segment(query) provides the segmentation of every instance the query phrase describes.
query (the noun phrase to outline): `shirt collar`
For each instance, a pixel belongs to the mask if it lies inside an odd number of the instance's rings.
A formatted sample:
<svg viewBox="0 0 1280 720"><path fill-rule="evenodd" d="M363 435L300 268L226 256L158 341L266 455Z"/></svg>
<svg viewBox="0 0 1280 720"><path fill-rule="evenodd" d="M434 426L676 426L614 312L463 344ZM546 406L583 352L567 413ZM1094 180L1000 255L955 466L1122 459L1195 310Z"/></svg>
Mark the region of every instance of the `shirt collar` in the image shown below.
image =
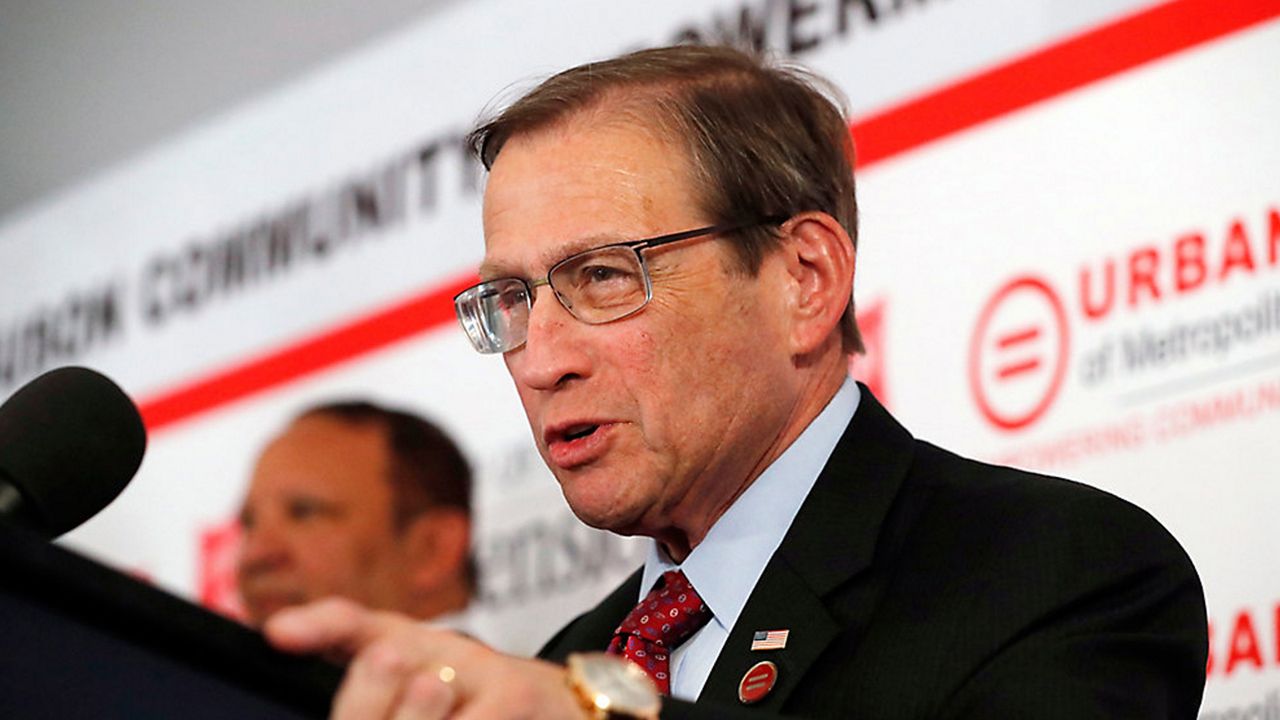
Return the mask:
<svg viewBox="0 0 1280 720"><path fill-rule="evenodd" d="M790 446L751 484L716 522L702 541L680 565L673 563L655 542L651 543L642 578L640 597L644 597L664 572L673 569L681 569L712 612L714 621L728 630L732 628L765 567L782 540L856 410L860 399L858 385L847 376L844 383L822 411Z"/></svg>

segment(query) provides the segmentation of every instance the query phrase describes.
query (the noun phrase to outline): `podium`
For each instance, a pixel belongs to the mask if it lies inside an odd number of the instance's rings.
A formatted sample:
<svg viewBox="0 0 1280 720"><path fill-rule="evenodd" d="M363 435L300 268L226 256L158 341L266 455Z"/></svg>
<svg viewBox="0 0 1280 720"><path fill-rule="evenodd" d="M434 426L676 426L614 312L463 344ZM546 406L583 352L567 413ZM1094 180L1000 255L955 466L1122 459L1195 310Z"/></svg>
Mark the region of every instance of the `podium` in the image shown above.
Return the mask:
<svg viewBox="0 0 1280 720"><path fill-rule="evenodd" d="M343 670L320 659L291 656L274 651L256 632L51 543L21 528L0 525L0 719L96 720L174 718L182 720L307 718L326 717Z"/></svg>

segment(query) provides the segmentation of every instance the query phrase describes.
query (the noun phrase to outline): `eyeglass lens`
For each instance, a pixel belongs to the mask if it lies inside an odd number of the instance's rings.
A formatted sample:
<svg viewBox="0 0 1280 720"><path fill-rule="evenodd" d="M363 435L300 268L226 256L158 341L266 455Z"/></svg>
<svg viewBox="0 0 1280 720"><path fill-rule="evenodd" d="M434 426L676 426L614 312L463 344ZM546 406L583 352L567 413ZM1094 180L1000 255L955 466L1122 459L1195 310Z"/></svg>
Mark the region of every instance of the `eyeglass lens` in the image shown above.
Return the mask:
<svg viewBox="0 0 1280 720"><path fill-rule="evenodd" d="M480 284L463 292L455 298L455 309L463 327L476 349L482 353L499 353L518 347L524 340L530 304L529 291L524 281L516 278L507 278Z"/></svg>
<svg viewBox="0 0 1280 720"><path fill-rule="evenodd" d="M642 308L649 298L649 285L642 261L634 250L626 247L604 247L569 257L554 266L549 273L550 284L560 303L579 320L592 324L600 324L621 318ZM455 300L458 317L476 349L483 353L505 352L518 347L525 341L532 299L526 282L517 278L506 278L480 284L460 294Z"/></svg>
<svg viewBox="0 0 1280 720"><path fill-rule="evenodd" d="M644 270L636 253L628 247L606 247L570 257L553 267L549 275L550 284L564 306L577 318L588 323L601 323L617 319L642 307L647 299Z"/></svg>

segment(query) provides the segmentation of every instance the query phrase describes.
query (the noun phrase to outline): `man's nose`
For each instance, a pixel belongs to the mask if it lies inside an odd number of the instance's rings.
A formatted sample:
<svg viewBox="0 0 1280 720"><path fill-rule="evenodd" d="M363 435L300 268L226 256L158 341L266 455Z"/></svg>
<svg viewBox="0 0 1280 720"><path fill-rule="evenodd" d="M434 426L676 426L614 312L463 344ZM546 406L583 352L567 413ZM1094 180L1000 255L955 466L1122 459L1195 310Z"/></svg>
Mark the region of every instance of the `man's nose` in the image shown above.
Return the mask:
<svg viewBox="0 0 1280 720"><path fill-rule="evenodd" d="M535 289L535 300L530 307L525 345L506 354L508 368L517 384L538 390L552 390L576 379L587 377L590 373L591 363L584 332L589 332L590 327L575 318L561 303L549 285Z"/></svg>

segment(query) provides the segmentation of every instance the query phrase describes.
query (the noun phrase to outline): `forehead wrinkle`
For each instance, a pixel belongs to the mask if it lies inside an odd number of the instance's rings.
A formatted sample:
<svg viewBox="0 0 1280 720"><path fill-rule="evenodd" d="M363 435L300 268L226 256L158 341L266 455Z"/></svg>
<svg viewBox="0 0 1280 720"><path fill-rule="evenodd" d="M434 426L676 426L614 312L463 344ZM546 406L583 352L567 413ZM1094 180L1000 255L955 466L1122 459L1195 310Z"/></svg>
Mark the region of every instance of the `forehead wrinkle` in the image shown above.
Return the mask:
<svg viewBox="0 0 1280 720"><path fill-rule="evenodd" d="M678 232L685 227L670 228L666 210L648 194L655 174L668 183L688 183L688 164L636 168L623 153L606 151L575 161L573 168L562 168L558 144L586 132L616 132L645 138L661 155L682 149L648 122L637 122L634 113L622 112L606 103L594 103L555 122L510 138L507 146L496 158L486 189L484 221L486 235L503 227L504 246L512 251L507 257L485 256L478 271L482 281L508 277L530 278L544 275L552 265L572 255L595 247L644 239L667 232ZM502 173L503 158L514 153L546 153L548 158L539 158L550 167L535 181L545 188L554 188L558 207L581 201L583 217L595 216L602 228L561 228L573 234L581 229L582 235L562 240L520 235L518 228L525 225L519 214L528 210L522 203L508 200L511 190L504 185L503 202L496 206L493 202L494 178ZM534 247L533 253L520 253L519 246ZM495 235L487 235L486 246L493 247ZM611 179L606 184L599 181L606 175ZM628 145L625 153L635 152ZM602 194L602 184L609 190ZM563 176L555 171L565 169ZM543 209L535 207L535 215Z"/></svg>

